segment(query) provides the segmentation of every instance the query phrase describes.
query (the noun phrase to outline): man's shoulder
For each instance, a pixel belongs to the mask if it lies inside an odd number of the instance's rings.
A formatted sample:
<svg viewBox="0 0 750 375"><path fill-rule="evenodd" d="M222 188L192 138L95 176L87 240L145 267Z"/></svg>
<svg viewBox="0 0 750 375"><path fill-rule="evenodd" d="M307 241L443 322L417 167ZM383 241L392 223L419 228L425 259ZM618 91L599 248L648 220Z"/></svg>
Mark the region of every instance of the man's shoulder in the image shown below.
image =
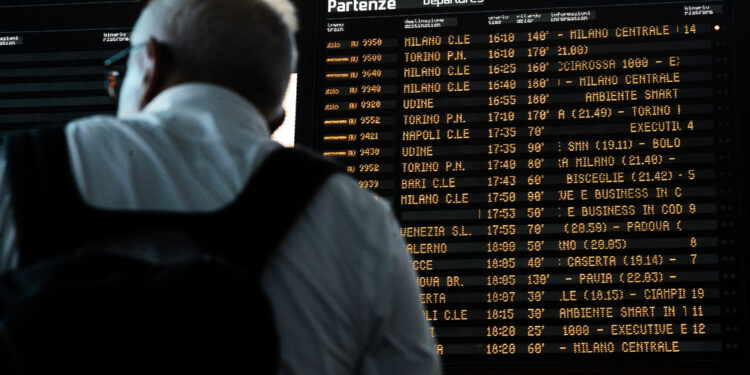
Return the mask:
<svg viewBox="0 0 750 375"><path fill-rule="evenodd" d="M348 175L342 172L333 175L323 187L322 192L329 199L333 201L333 204L354 212L358 215L387 215L392 216L391 206L389 201L369 189L363 189L355 179Z"/></svg>
<svg viewBox="0 0 750 375"><path fill-rule="evenodd" d="M145 141L144 133L136 130L138 124L133 121L124 121L113 116L103 115L98 115L79 119L69 122L65 128L71 162L75 173L82 172L76 169L83 168L87 172L101 173L109 169L116 168L112 172L129 164L135 158L140 158L145 148L151 147ZM124 172L121 168L118 173Z"/></svg>
<svg viewBox="0 0 750 375"><path fill-rule="evenodd" d="M134 121L125 121L113 116L105 115L97 115L74 120L67 124L65 131L69 146L78 149L84 148L87 153L115 153L122 147L112 147L115 146L122 146L135 140L133 136L134 129L138 124Z"/></svg>
<svg viewBox="0 0 750 375"><path fill-rule="evenodd" d="M388 200L367 189L361 188L355 179L344 173L338 173L331 176L321 189L317 196L310 204L309 213L315 216L324 215L324 223L335 224L327 228L323 225L319 226L318 230L338 233L343 238L357 239L359 248L368 248L379 253L383 248L383 237L398 231L398 225L390 204Z"/></svg>
<svg viewBox="0 0 750 375"><path fill-rule="evenodd" d="M76 119L69 122L66 127L66 131L71 132L97 132L116 131L122 123L123 121L114 116L108 115L95 115Z"/></svg>
<svg viewBox="0 0 750 375"><path fill-rule="evenodd" d="M134 130L144 130L148 128L144 123L146 119L141 120L131 119L124 120L110 115L94 115L70 121L65 128L68 139L74 139L78 141L89 140L102 141L125 136Z"/></svg>

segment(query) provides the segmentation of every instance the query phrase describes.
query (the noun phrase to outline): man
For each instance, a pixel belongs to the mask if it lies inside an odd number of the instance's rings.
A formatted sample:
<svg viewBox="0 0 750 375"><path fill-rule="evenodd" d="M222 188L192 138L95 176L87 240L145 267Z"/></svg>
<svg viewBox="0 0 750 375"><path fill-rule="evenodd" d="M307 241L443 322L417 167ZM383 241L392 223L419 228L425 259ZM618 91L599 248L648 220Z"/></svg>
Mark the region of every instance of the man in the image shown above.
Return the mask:
<svg viewBox="0 0 750 375"><path fill-rule="evenodd" d="M268 154L279 147L268 136L283 120L281 102L297 56L291 31L295 15L287 0L154 0L144 10L132 32L128 69L120 92L118 117L100 116L73 121L65 128L71 168L81 196L92 206L111 210L213 211L231 203ZM419 302L415 275L391 209L343 174L330 178L299 218L262 274L262 286L270 298L280 338L281 374L433 374L441 371ZM15 249L10 200L5 196L2 202L2 266L6 269L16 268L19 257ZM5 172L6 162L1 162L0 172Z"/></svg>

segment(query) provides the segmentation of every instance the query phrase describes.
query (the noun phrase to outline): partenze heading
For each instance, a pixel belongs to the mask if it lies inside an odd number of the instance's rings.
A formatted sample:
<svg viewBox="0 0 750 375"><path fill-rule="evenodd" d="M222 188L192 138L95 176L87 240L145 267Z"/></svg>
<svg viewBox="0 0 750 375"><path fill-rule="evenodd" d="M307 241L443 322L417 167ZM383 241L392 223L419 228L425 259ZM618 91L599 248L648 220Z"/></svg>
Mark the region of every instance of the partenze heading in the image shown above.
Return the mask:
<svg viewBox="0 0 750 375"><path fill-rule="evenodd" d="M327 7L328 13L336 12L337 13L354 12L385 11L403 9L432 8L449 7L476 6L483 6L486 0L390 0L327 0Z"/></svg>
<svg viewBox="0 0 750 375"><path fill-rule="evenodd" d="M328 13L335 12L353 12L376 11L395 10L397 9L396 0L328 0Z"/></svg>

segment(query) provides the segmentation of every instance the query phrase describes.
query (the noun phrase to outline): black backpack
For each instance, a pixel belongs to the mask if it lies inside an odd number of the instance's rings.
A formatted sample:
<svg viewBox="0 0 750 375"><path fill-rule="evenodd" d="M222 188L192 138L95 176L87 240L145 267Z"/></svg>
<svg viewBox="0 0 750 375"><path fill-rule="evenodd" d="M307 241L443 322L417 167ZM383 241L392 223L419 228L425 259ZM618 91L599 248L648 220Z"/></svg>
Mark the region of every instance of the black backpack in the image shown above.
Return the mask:
<svg viewBox="0 0 750 375"><path fill-rule="evenodd" d="M233 203L214 213L113 212L93 208L83 201L72 177L63 127L9 135L6 148L20 254L20 270L0 278L0 374L33 374L66 371L80 374L193 373L228 374L243 373L276 374L279 361L278 345L270 303L259 284L261 271L292 225L319 188L338 167L302 151L285 149L273 152Z"/></svg>

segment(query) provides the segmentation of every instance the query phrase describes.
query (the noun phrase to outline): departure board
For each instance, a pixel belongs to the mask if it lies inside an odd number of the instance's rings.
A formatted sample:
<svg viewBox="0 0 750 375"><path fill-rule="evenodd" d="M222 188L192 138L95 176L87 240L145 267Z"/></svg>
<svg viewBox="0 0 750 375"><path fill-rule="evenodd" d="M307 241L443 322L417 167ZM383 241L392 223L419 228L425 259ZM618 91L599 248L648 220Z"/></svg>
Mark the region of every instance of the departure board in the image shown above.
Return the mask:
<svg viewBox="0 0 750 375"><path fill-rule="evenodd" d="M623 371L686 369L713 375L748 360L745 295L747 290L742 191L742 106L736 50L741 39L738 1L670 1L666 2L422 0L414 1L331 1L315 2L316 21L308 25L310 37L303 50L302 84L310 103L300 104L313 125L309 132L299 133L297 140L342 163L363 188L369 188L393 204L418 276L425 316L438 343L435 349L451 374L534 368L543 373L592 370Z"/></svg>

